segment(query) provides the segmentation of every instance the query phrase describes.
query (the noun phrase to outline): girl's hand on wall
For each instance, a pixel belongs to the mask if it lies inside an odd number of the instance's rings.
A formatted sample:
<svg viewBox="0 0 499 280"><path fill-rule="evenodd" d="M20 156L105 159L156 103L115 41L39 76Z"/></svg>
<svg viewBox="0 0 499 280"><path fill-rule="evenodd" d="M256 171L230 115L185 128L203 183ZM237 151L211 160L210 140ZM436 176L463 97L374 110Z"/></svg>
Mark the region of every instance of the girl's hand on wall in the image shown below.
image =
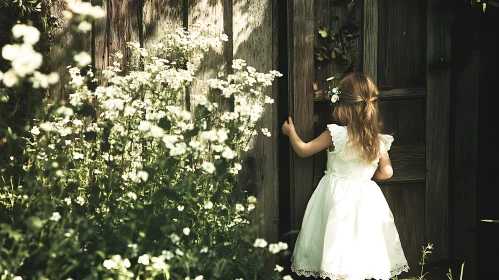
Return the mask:
<svg viewBox="0 0 499 280"><path fill-rule="evenodd" d="M288 136L293 133L297 133L295 132L295 128L291 117L288 117L288 120L285 121L282 126L282 132L286 135Z"/></svg>

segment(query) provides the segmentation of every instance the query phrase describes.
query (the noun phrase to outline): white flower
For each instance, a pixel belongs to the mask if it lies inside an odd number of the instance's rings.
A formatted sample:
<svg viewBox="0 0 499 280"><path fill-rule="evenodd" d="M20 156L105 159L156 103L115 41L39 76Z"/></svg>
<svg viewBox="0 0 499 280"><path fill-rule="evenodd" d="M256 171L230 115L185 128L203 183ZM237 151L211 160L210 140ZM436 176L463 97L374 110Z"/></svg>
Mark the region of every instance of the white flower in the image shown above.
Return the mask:
<svg viewBox="0 0 499 280"><path fill-rule="evenodd" d="M182 205L178 205L177 208L179 212L180 210L180 212L184 210L184 206Z"/></svg>
<svg viewBox="0 0 499 280"><path fill-rule="evenodd" d="M75 152L73 152L73 159L83 159L84 157L85 156L81 153Z"/></svg>
<svg viewBox="0 0 499 280"><path fill-rule="evenodd" d="M109 259L110 260L106 260L103 262L103 266L107 269L116 269L118 267L117 262L116 264L113 260Z"/></svg>
<svg viewBox="0 0 499 280"><path fill-rule="evenodd" d="M279 242L278 245L281 251L283 250L287 250L288 248L288 244L284 242Z"/></svg>
<svg viewBox="0 0 499 280"><path fill-rule="evenodd" d="M242 204L236 204L236 210L239 211L244 211L245 208L244 207Z"/></svg>
<svg viewBox="0 0 499 280"><path fill-rule="evenodd" d="M272 97L266 96L265 97L265 101L263 101L267 104L272 104L274 103L274 99L270 98Z"/></svg>
<svg viewBox="0 0 499 280"><path fill-rule="evenodd" d="M225 147L224 151L222 153L222 157L226 158L227 159L233 159L236 155L229 147Z"/></svg>
<svg viewBox="0 0 499 280"><path fill-rule="evenodd" d="M283 277L283 280L293 280L293 278L289 275L287 275Z"/></svg>
<svg viewBox="0 0 499 280"><path fill-rule="evenodd" d="M73 57L74 61L76 61L80 67L84 67L91 64L92 60L91 56L86 52L80 52L80 53L76 55Z"/></svg>
<svg viewBox="0 0 499 280"><path fill-rule="evenodd" d="M276 264L276 266L274 270L280 272L281 272L285 269L283 267Z"/></svg>
<svg viewBox="0 0 499 280"><path fill-rule="evenodd" d="M337 94L333 94L335 95L332 95L331 100L332 103L336 103L338 101L339 97Z"/></svg>
<svg viewBox="0 0 499 280"><path fill-rule="evenodd" d="M170 237L172 241L172 242L176 243L180 241L180 237L174 233L173 232L170 236Z"/></svg>
<svg viewBox="0 0 499 280"><path fill-rule="evenodd" d="M248 210L251 211L255 209L255 205L253 204L249 204L248 206Z"/></svg>
<svg viewBox="0 0 499 280"><path fill-rule="evenodd" d="M11 279L13 280L22 280L22 277L20 276L16 276Z"/></svg>
<svg viewBox="0 0 499 280"><path fill-rule="evenodd" d="M146 182L148 179L149 174L145 171L138 171L137 174L137 178L141 179L142 181Z"/></svg>
<svg viewBox="0 0 499 280"><path fill-rule="evenodd" d="M280 250L279 246L277 244L273 243L269 245L269 251L274 254L277 254Z"/></svg>
<svg viewBox="0 0 499 280"><path fill-rule="evenodd" d="M327 78L326 81L330 81L334 79L334 76Z"/></svg>
<svg viewBox="0 0 499 280"><path fill-rule="evenodd" d="M200 251L200 253L207 253L208 251L208 247L204 246L206 247L203 247Z"/></svg>
<svg viewBox="0 0 499 280"><path fill-rule="evenodd" d="M200 276L195 277L195 280L204 280L204 279L203 275L198 275Z"/></svg>
<svg viewBox="0 0 499 280"><path fill-rule="evenodd" d="M51 216L50 220L53 221L58 222L56 221L60 220L61 216L59 212L53 212L52 216Z"/></svg>
<svg viewBox="0 0 499 280"><path fill-rule="evenodd" d="M249 196L247 199L248 203L255 203L257 202L257 198L254 196Z"/></svg>
<svg viewBox="0 0 499 280"><path fill-rule="evenodd" d="M205 201L204 208L207 209L211 209L213 207L213 203L210 201Z"/></svg>
<svg viewBox="0 0 499 280"><path fill-rule="evenodd" d="M213 173L216 169L213 163L205 161L204 161L202 165L202 169L208 173Z"/></svg>
<svg viewBox="0 0 499 280"><path fill-rule="evenodd" d="M138 130L141 131L148 131L150 128L151 127L151 123L148 121L140 121L140 123L138 127Z"/></svg>
<svg viewBox="0 0 499 280"><path fill-rule="evenodd" d="M190 229L187 227L183 229L183 234L187 236L190 234Z"/></svg>
<svg viewBox="0 0 499 280"><path fill-rule="evenodd" d="M3 82L6 87L13 87L18 82L18 78L15 74L13 70L10 70L3 74Z"/></svg>
<svg viewBox="0 0 499 280"><path fill-rule="evenodd" d="M40 131L38 127L36 126L35 126L29 131L34 135L39 135L40 133Z"/></svg>
<svg viewBox="0 0 499 280"><path fill-rule="evenodd" d="M333 94L337 94L338 92L338 88L333 88L332 90Z"/></svg>
<svg viewBox="0 0 499 280"><path fill-rule="evenodd" d="M92 25L88 22L86 21L82 21L78 26L78 30L83 31L81 32L85 33L91 30L92 29Z"/></svg>
<svg viewBox="0 0 499 280"><path fill-rule="evenodd" d="M41 129L48 132L56 130L52 123L48 122L47 122L40 124L40 129Z"/></svg>
<svg viewBox="0 0 499 280"><path fill-rule="evenodd" d="M253 246L256 247L265 248L267 245L268 244L266 240L261 238L257 238L254 243Z"/></svg>
<svg viewBox="0 0 499 280"><path fill-rule="evenodd" d="M138 259L138 263L141 264L145 265L149 265L150 261L149 256L150 255L145 254L141 255Z"/></svg>
<svg viewBox="0 0 499 280"><path fill-rule="evenodd" d="M68 4L68 8L72 13L79 14L85 16L89 16L97 19L106 16L106 13L101 7L97 6L92 6L91 3L85 2L81 2L81 0L74 0L76 1L72 1Z"/></svg>
<svg viewBox="0 0 499 280"><path fill-rule="evenodd" d="M24 42L28 44L34 45L38 42L40 37L40 33L37 28L30 26L29 26L22 24L16 24L12 29L12 33L15 38L18 38L23 37Z"/></svg>
<svg viewBox="0 0 499 280"><path fill-rule="evenodd" d="M271 137L271 132L267 129L269 128L263 128L261 129L262 133L263 134L268 137Z"/></svg>
<svg viewBox="0 0 499 280"><path fill-rule="evenodd" d="M123 263L126 268L130 268L131 264L128 258L125 258L123 261Z"/></svg>
<svg viewBox="0 0 499 280"><path fill-rule="evenodd" d="M128 192L127 195L128 197L134 200L138 199L137 198L137 195L133 192Z"/></svg>

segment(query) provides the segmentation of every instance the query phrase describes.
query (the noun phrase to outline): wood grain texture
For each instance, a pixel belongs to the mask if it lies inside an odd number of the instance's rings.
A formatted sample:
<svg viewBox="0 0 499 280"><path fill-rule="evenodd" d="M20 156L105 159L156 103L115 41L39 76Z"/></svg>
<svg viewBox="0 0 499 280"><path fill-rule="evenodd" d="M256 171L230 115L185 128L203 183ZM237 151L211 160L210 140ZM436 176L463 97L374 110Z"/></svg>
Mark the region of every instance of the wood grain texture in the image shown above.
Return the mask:
<svg viewBox="0 0 499 280"><path fill-rule="evenodd" d="M427 99L426 138L426 165L427 171L426 180L426 230L428 242L435 244L435 249L432 255L432 262L448 259L449 217L449 119L450 103L450 69L427 71ZM436 12L439 5L451 5L447 0L434 1L428 0L427 19L427 66L434 64L438 60L450 61L451 49L451 20L443 14Z"/></svg>
<svg viewBox="0 0 499 280"><path fill-rule="evenodd" d="M277 242L279 238L279 193L278 166L278 133L280 133L280 124L277 117L277 105L278 101L277 81L275 81L274 86L267 89L264 94L274 98L275 102L266 106L259 128L268 128L272 134L270 138L259 133L254 140L254 148L246 154L243 164L243 174L239 179L254 186L251 190L252 194L257 196L259 202L257 210L263 216L264 224L259 231L259 236L270 242ZM260 72L266 72L277 68L277 57L276 53L277 43L276 11L272 0L257 0L253 1L233 0L232 17L237 20L233 22L233 58L238 59L244 59L250 65L254 67ZM256 164L252 166L245 165L244 162L255 162Z"/></svg>
<svg viewBox="0 0 499 280"><path fill-rule="evenodd" d="M144 6L142 10L142 23L144 38L144 45L147 47L159 42L161 38L166 33L174 32L178 28L182 28L184 23L184 1L174 0L141 0L144 2Z"/></svg>
<svg viewBox="0 0 499 280"><path fill-rule="evenodd" d="M426 47L425 43L426 39L425 33L426 29L425 21L426 17L426 6L425 1L399 0L398 1L384 0L379 0L379 15L378 58L377 62L378 76L378 87L401 87L420 86L424 85L426 79L425 75L426 63L425 57Z"/></svg>
<svg viewBox="0 0 499 280"><path fill-rule="evenodd" d="M426 246L425 231L425 207L424 203L425 199L425 190L424 183L412 183L400 185L398 184L382 185L380 187L384 195L393 214L395 223L400 237L401 244L410 267L409 273L404 273L400 275L400 279L410 277L419 276L420 270L418 263L421 257L422 246ZM442 275L438 275L440 280ZM430 254L429 258L434 257Z"/></svg>
<svg viewBox="0 0 499 280"><path fill-rule="evenodd" d="M378 84L378 71L377 67L378 63L378 54L379 22L379 0L370 0L368 1L363 1L363 31L362 35L363 45L363 58L362 67L364 73L370 76L375 83Z"/></svg>
<svg viewBox="0 0 499 280"><path fill-rule="evenodd" d="M110 20L108 16L102 18L95 20L93 25L92 36L93 43L94 53L93 61L96 72L96 77L99 78L101 77L100 72L109 66L109 37L108 35L110 31ZM109 16L108 5L108 0L104 0L102 7L106 12Z"/></svg>
<svg viewBox="0 0 499 280"><path fill-rule="evenodd" d="M407 146L392 146L389 152L390 158L393 166L394 174L392 178L383 181L379 181L378 184L405 183L424 183L426 174L425 169L426 164L425 159L426 155L425 154L426 151L425 146L415 146L409 145Z"/></svg>
<svg viewBox="0 0 499 280"><path fill-rule="evenodd" d="M382 133L393 135L394 139L393 146L420 145L424 145L426 140L425 134L426 110L426 99L395 99L393 100L379 100L378 105L380 114L380 118L383 122Z"/></svg>
<svg viewBox="0 0 499 280"><path fill-rule="evenodd" d="M139 1L131 0L107 0L108 18L108 27L109 33L107 34L108 38L108 49L110 56L120 50L123 54L122 67L125 73L127 72L127 64L131 58L131 52L127 46L127 42L139 42L139 14L142 9L141 9Z"/></svg>
<svg viewBox="0 0 499 280"><path fill-rule="evenodd" d="M461 62L452 69L451 85L450 132L450 163L449 167L450 173L449 181L450 201L450 245L451 259L466 261L467 270L465 277L476 279L476 270L477 250L477 185L478 124L478 96L480 80L480 50L469 51L469 41L479 42L479 23L480 11L475 11L467 13L463 13L454 21L452 29L452 57L458 57Z"/></svg>
<svg viewBox="0 0 499 280"><path fill-rule="evenodd" d="M292 45L288 54L290 57L289 86L290 114L293 118L297 133L301 137L303 141L308 141L312 140L314 135L313 126L313 99L314 63L313 59L314 49L314 1L306 1L294 0L289 3L291 15L288 15L290 29L288 35ZM302 220L307 203L313 191L313 161L312 157L303 159L298 157L291 149L290 166L291 174L290 185L291 229L300 229Z"/></svg>
<svg viewBox="0 0 499 280"><path fill-rule="evenodd" d="M229 35L229 42L233 41L232 30L232 14L228 15L227 11L232 7L232 0L211 1L197 0L188 0L187 13L187 26L195 24L211 23L215 25L215 32L219 34L223 33ZM229 73L228 61L228 55L232 56L233 51L231 43L224 42L221 46L211 49L205 53L201 61L194 63L199 65L195 74L195 79L191 85L190 91L192 95L197 94L207 94L207 89L202 82L217 77L220 72L223 76ZM229 108L228 103L226 98L220 98L219 102L225 110ZM196 108L192 107L191 111Z"/></svg>

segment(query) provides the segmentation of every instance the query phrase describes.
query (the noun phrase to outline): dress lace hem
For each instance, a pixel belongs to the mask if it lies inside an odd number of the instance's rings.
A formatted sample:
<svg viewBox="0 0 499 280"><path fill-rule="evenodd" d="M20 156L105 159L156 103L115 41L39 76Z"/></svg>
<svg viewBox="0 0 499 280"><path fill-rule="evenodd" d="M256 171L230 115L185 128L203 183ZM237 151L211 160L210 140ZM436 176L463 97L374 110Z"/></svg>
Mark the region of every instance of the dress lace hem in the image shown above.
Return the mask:
<svg viewBox="0 0 499 280"><path fill-rule="evenodd" d="M328 277L332 280L347 280L351 275L342 275L324 271L316 271L304 269L297 268L292 265L291 270L299 276L312 277L327 279ZM408 264L404 264L392 270L391 269L389 278L386 278L386 276L373 275L368 273L364 277L364 279L375 279L382 280L380 279L386 280L390 279L404 272L408 272L409 268Z"/></svg>

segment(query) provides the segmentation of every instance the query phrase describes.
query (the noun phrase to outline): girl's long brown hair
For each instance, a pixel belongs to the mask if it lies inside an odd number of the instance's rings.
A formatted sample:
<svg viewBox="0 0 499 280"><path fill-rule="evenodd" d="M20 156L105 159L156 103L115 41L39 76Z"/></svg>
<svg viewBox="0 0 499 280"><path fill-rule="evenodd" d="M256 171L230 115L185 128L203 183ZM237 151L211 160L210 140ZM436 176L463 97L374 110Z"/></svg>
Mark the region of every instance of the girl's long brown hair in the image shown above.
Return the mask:
<svg viewBox="0 0 499 280"><path fill-rule="evenodd" d="M364 160L368 162L375 161L378 157L380 150L380 138L379 136L381 125L378 119L378 110L377 101L378 91L376 86L369 76L358 72L354 72L346 75L339 83L341 94L340 92L339 98L334 107L332 115L334 121L343 126L347 126L350 144L351 143L361 151Z"/></svg>

